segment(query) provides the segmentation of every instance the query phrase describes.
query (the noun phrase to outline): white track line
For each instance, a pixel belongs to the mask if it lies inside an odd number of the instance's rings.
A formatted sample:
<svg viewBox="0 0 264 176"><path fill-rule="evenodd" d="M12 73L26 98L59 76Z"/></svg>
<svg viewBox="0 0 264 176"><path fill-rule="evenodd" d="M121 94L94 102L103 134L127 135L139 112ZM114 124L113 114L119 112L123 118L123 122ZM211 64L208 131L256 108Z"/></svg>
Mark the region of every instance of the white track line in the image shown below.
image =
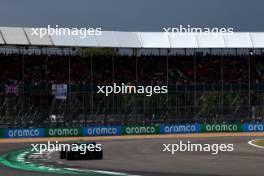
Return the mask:
<svg viewBox="0 0 264 176"><path fill-rule="evenodd" d="M247 143L255 147L264 149L264 147L262 146L257 145L253 143L255 141L260 139L255 139L250 141Z"/></svg>

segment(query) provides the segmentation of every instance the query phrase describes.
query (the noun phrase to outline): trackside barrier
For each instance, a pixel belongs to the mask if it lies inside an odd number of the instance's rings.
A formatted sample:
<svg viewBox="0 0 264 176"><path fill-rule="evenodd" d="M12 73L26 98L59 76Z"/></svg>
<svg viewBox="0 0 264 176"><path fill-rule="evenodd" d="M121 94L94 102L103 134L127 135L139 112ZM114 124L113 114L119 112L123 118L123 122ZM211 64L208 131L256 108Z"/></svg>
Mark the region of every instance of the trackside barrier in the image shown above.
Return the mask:
<svg viewBox="0 0 264 176"><path fill-rule="evenodd" d="M201 127L201 132L243 132L243 125L241 124L202 124Z"/></svg>
<svg viewBox="0 0 264 176"><path fill-rule="evenodd" d="M121 131L122 127L120 126L90 126L83 128L83 136L106 136L121 135Z"/></svg>
<svg viewBox="0 0 264 176"><path fill-rule="evenodd" d="M0 129L0 138L3 138L3 129Z"/></svg>
<svg viewBox="0 0 264 176"><path fill-rule="evenodd" d="M125 135L132 135L149 134L160 134L160 125L150 125L148 126L123 126L122 129L122 134Z"/></svg>
<svg viewBox="0 0 264 176"><path fill-rule="evenodd" d="M160 134L170 134L187 133L199 133L201 130L200 124L184 124L182 125L161 125L160 128Z"/></svg>
<svg viewBox="0 0 264 176"><path fill-rule="evenodd" d="M238 123L231 123L227 124L178 124L156 125L149 125L143 126L145 125L131 126L90 126L83 128L28 128L4 129L0 129L0 138L25 138L48 137L65 137L70 136L68 137L75 136L109 136L130 135L153 134L171 134L190 133L213 132L264 132L264 123L246 123L242 124Z"/></svg>
<svg viewBox="0 0 264 176"><path fill-rule="evenodd" d="M263 132L264 130L264 123L257 123L259 124L255 123L246 123L244 124L243 125L243 132Z"/></svg>
<svg viewBox="0 0 264 176"><path fill-rule="evenodd" d="M30 138L43 137L45 136L44 132L44 128L29 128L25 129L20 128L16 129L4 129L3 132L3 137L6 138Z"/></svg>
<svg viewBox="0 0 264 176"><path fill-rule="evenodd" d="M46 128L45 131L45 137L59 137L74 136L83 136L83 132L82 128Z"/></svg>

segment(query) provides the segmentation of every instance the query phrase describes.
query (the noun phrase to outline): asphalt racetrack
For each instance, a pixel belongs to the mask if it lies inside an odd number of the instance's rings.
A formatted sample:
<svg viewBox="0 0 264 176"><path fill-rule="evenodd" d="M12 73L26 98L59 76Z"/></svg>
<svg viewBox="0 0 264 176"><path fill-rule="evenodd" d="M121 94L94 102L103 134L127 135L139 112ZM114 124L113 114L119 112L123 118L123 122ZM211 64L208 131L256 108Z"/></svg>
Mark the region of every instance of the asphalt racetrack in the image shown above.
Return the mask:
<svg viewBox="0 0 264 176"><path fill-rule="evenodd" d="M24 154L20 154L20 159L27 164L34 163L38 165L54 168L70 168L73 174L54 169L50 169L50 173L31 171L30 166L28 170L20 170L25 168L25 165L18 167L15 160L13 167L9 167L14 156L14 152L31 147L30 143L4 143L0 143L1 162L0 169L0 176L29 176L68 175L76 175L73 171L84 171L77 175L97 176L106 175L131 175L154 176L254 176L264 176L264 149L254 147L248 144L248 141L255 139L264 139L260 136L256 137L253 136L249 137L235 136L237 137L189 137L180 138L171 136L167 138L166 137L149 139L128 139L96 140L103 145L104 153L104 160L72 161L60 160L57 152L50 153L43 155L28 156ZM168 152L162 152L163 144L178 144L182 140L183 142L200 143L219 144L223 143L228 144L234 144L234 152L220 152L217 156L207 152L176 152L174 156ZM26 160L21 159L21 156L25 156Z"/></svg>

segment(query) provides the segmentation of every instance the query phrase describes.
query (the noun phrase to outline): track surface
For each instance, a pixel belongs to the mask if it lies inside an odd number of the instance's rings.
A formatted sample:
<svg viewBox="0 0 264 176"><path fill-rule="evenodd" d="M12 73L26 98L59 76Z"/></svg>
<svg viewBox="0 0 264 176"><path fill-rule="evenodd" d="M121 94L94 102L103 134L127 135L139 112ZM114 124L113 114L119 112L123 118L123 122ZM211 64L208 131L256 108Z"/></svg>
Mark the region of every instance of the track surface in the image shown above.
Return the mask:
<svg viewBox="0 0 264 176"><path fill-rule="evenodd" d="M247 142L250 140L257 138L263 139L263 137L219 137L215 138L187 138L181 139L177 138L161 139L138 139L106 141L101 141L98 143L102 143L104 150L104 160L86 161L68 161L62 160L63 164L74 168L100 170L121 172L140 175L151 176L190 176L194 175L199 176L249 176L256 175L263 176L264 150L250 146ZM207 143L211 144L215 143L219 144L224 143L234 143L234 152L223 152L215 155L205 152L177 152L174 156L168 153L162 152L162 144L168 144L179 143L179 140L187 142L188 140L192 143ZM17 170L0 165L0 176L37 176L59 175L59 174L29 172ZM0 153L4 153L8 151L31 147L29 143L21 143L17 144L13 143L2 143L0 146ZM55 162L59 160L58 153L52 153L49 160Z"/></svg>

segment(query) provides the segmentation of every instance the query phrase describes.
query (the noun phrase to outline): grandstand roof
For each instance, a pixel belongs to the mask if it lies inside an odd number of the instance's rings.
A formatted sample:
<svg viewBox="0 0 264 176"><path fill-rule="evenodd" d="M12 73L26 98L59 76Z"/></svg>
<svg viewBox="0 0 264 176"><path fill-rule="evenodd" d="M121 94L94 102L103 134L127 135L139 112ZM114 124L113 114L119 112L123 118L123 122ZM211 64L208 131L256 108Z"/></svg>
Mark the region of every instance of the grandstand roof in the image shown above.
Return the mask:
<svg viewBox="0 0 264 176"><path fill-rule="evenodd" d="M59 47L102 47L125 48L195 48L264 48L264 32L235 32L232 34L220 35L206 34L186 34L174 35L163 32L132 32L110 31L102 31L102 35L90 35L84 38L79 35L45 35L41 38L36 35L32 35L32 28L10 27L0 27L0 45L5 46L5 45L24 46L36 46Z"/></svg>

